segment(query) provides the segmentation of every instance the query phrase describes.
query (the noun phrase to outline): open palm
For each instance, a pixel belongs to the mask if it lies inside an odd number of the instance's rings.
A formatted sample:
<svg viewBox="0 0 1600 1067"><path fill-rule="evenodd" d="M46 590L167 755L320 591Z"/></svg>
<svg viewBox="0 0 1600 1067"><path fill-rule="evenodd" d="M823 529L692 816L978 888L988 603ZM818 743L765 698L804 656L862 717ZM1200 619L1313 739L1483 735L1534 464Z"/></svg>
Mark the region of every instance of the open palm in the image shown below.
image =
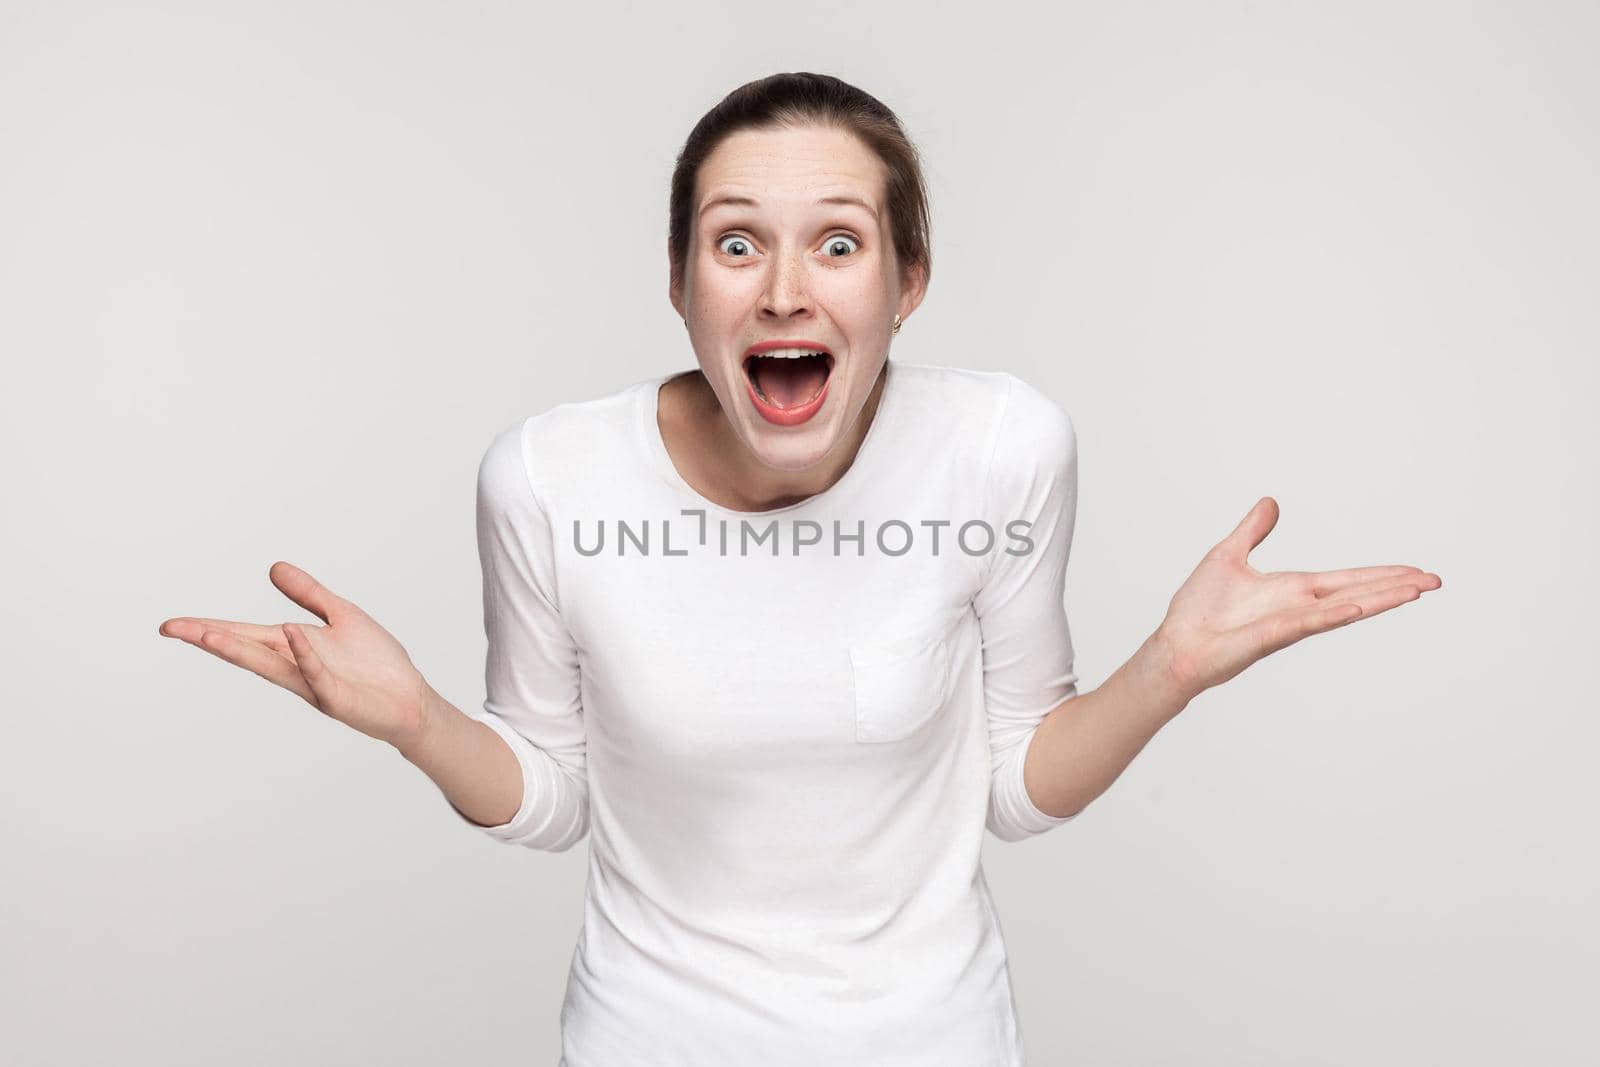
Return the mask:
<svg viewBox="0 0 1600 1067"><path fill-rule="evenodd" d="M1441 586L1440 576L1409 565L1385 565L1319 572L1259 572L1246 559L1274 527L1280 513L1275 499L1263 497L1233 531L1207 554L1172 599L1162 627L1171 676L1186 698L1223 683L1263 657L1311 635L1379 614Z"/></svg>
<svg viewBox="0 0 1600 1067"><path fill-rule="evenodd" d="M179 638L295 693L327 715L371 737L399 745L417 736L422 730L427 684L401 644L385 629L353 603L336 595L301 569L281 560L268 571L271 582L292 600L324 621L324 626L290 623L267 625L197 617L176 617L160 625L162 635Z"/></svg>

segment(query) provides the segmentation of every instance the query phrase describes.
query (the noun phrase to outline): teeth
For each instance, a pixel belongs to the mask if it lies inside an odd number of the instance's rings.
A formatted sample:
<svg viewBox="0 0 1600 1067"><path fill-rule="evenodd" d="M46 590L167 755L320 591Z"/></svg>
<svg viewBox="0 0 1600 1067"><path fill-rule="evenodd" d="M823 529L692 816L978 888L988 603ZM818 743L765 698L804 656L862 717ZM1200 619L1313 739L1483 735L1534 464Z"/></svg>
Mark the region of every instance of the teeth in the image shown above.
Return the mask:
<svg viewBox="0 0 1600 1067"><path fill-rule="evenodd" d="M789 348L770 350L756 355L763 357L791 359L812 356L826 356L825 352L818 350L810 350L798 348Z"/></svg>

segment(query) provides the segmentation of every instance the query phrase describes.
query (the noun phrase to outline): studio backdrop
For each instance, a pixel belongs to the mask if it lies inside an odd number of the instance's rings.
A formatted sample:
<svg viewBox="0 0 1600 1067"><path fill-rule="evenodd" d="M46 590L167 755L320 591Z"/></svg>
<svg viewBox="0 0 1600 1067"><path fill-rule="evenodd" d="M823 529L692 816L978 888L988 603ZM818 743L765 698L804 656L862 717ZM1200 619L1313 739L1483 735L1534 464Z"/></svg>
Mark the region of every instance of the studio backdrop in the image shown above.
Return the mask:
<svg viewBox="0 0 1600 1067"><path fill-rule="evenodd" d="M0 351L4 356L6 733L1 784L0 1061L10 1064L553 1064L585 886L587 841L560 854L505 846L467 828L415 766L286 693L156 631L175 615L315 623L267 581L275 560L300 565L394 632L433 687L462 709L483 705L485 637L473 514L475 471L494 434L524 417L696 364L667 292L666 183L689 126L733 86L779 70L830 72L892 106L922 153L931 193L934 270L926 299L895 339L892 360L1013 373L1071 413L1079 455L1077 526L1065 591L1082 688L1099 686L1159 623L1174 589L1258 498L1273 496L1282 518L1251 561L1263 571L1410 563L1444 577L1422 602L1290 647L1190 704L1079 819L1033 839L982 845L1032 1065L1484 1065L1591 1062L1596 904L1593 659L1600 256L1599 15L1581 3L881 5L0 4Z"/></svg>

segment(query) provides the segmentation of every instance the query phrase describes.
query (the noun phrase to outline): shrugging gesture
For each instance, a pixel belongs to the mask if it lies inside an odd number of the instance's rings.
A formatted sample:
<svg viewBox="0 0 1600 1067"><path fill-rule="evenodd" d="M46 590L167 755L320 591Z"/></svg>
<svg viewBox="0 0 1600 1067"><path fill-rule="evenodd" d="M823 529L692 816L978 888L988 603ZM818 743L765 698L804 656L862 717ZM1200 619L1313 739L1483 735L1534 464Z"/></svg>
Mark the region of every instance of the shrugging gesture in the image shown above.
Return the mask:
<svg viewBox="0 0 1600 1067"><path fill-rule="evenodd" d="M1135 654L1095 690L1071 697L1046 716L1037 729L1023 767L1025 786L1035 805L1047 816L1063 818L1076 814L1106 790L1157 731L1178 714L1201 692L1227 681L1258 660L1301 639L1385 612L1442 585L1439 576L1408 565L1373 566L1321 572L1260 572L1249 565L1248 555L1274 527L1280 511L1272 497L1264 497L1253 506L1233 532L1210 550L1171 600L1166 617Z"/></svg>
<svg viewBox="0 0 1600 1067"><path fill-rule="evenodd" d="M177 617L162 622L159 633L181 639L291 691L327 715L371 737L402 747L422 733L430 689L401 644L358 606L334 594L305 571L281 560L269 569L269 579L287 597L322 620L323 626L287 622L270 625L197 617Z"/></svg>
<svg viewBox="0 0 1600 1067"><path fill-rule="evenodd" d="M1317 572L1298 571L1263 573L1250 566L1247 556L1273 530L1280 513L1275 499L1265 496L1253 506L1233 532L1211 549L1174 596L1162 625L1170 673L1179 692L1187 699L1232 678L1256 661L1299 640L1397 607L1441 586L1440 576L1408 565L1383 565Z"/></svg>

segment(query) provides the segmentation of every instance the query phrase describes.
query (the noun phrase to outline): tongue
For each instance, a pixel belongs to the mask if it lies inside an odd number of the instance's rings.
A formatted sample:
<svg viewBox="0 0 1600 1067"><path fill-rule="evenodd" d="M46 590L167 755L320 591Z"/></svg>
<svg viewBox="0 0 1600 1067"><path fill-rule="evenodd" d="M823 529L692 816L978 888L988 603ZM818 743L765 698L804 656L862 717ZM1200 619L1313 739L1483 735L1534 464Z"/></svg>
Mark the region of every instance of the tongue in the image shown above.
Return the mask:
<svg viewBox="0 0 1600 1067"><path fill-rule="evenodd" d="M821 355L795 358L757 357L753 372L756 384L767 399L780 408L791 408L807 402L819 392L827 377L827 359Z"/></svg>

